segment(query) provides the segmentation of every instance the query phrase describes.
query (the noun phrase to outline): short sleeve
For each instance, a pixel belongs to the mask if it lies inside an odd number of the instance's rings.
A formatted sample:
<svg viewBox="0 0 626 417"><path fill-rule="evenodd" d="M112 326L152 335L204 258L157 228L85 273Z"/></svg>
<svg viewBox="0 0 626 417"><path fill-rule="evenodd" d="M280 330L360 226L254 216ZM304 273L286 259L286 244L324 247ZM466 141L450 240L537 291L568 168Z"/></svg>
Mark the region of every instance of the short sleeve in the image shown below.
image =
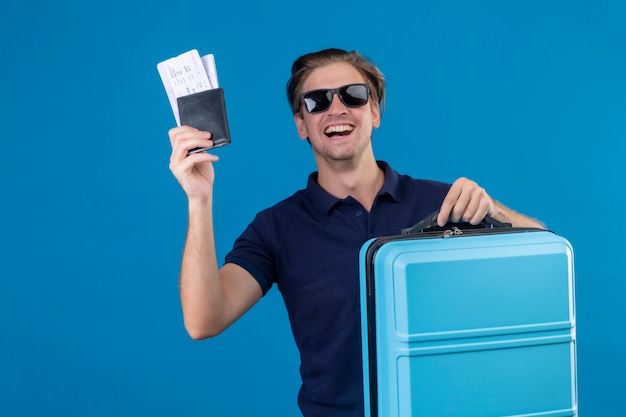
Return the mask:
<svg viewBox="0 0 626 417"><path fill-rule="evenodd" d="M263 291L263 295L267 293L275 281L275 258L272 252L270 243L273 237L267 235L269 229L261 213L259 213L252 222L236 240L232 250L225 256L225 262L239 265L250 273L259 283Z"/></svg>

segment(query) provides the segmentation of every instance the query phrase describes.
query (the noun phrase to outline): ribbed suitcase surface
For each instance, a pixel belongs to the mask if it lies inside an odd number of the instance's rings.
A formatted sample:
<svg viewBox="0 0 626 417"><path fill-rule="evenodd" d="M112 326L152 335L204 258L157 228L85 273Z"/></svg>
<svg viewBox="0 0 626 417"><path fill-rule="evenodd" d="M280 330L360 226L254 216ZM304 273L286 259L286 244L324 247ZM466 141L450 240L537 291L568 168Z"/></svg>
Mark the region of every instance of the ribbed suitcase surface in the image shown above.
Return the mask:
<svg viewBox="0 0 626 417"><path fill-rule="evenodd" d="M361 294L366 417L502 417L577 416L577 402L573 250L567 240L547 231L518 231L493 232L477 231L447 238L403 235L369 240L361 250Z"/></svg>

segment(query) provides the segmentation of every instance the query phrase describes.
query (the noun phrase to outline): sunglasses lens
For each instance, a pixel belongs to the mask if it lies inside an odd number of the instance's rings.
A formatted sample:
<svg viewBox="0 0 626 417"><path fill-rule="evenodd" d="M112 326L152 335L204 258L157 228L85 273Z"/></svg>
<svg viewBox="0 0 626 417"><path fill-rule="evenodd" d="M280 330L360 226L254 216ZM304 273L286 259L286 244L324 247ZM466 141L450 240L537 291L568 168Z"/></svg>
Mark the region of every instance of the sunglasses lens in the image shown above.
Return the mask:
<svg viewBox="0 0 626 417"><path fill-rule="evenodd" d="M368 100L368 90L366 85L358 84L353 85L349 85L344 87L340 90L340 96L343 103L347 106L354 107L358 107L367 104Z"/></svg>
<svg viewBox="0 0 626 417"><path fill-rule="evenodd" d="M317 90L305 94L303 97L303 101L305 105L308 112L311 113L321 112L327 110L329 107L331 102L329 98L329 90Z"/></svg>

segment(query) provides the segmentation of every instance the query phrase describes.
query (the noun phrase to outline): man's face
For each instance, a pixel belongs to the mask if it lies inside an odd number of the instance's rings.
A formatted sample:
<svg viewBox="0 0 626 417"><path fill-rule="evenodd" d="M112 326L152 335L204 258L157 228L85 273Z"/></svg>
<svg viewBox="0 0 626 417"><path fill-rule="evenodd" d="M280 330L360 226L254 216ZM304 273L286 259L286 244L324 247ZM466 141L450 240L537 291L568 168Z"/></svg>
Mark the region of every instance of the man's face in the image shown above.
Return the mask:
<svg viewBox="0 0 626 417"><path fill-rule="evenodd" d="M366 105L359 107L348 107L342 103L339 97L335 94L327 111L310 114L301 102L301 111L294 116L300 138L309 140L319 165L320 158L328 163L355 160L371 145L372 129L378 127L380 123L380 115L377 103L372 103L371 97ZM306 92L319 89L337 88L350 84L367 83L366 79L355 67L347 63L334 63L313 70L303 84L300 92Z"/></svg>

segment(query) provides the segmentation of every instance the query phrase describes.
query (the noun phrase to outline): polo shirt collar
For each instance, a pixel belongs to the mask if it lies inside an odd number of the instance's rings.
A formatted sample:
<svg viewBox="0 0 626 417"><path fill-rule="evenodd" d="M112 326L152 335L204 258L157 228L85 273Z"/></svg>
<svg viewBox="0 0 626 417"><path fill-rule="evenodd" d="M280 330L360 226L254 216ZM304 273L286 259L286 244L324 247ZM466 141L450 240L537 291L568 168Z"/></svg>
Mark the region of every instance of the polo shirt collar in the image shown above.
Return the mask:
<svg viewBox="0 0 626 417"><path fill-rule="evenodd" d="M317 210L324 215L328 215L333 207L342 200L330 194L317 183L318 173L314 172L309 175L306 189L306 193ZM378 166L385 172L385 182L378 193L378 197L385 195L389 195L396 202L400 201L399 178L398 173L391 168L388 163L381 161L377 161Z"/></svg>

